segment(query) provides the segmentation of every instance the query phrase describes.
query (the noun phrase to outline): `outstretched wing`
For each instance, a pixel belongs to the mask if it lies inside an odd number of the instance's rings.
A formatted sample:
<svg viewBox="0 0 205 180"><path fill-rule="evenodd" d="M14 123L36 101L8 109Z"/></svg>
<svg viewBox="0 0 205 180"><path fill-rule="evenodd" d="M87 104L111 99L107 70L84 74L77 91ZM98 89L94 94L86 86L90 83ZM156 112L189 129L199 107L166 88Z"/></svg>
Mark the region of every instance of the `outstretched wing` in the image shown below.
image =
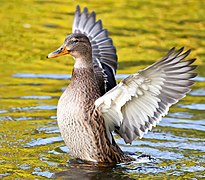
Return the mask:
<svg viewBox="0 0 205 180"><path fill-rule="evenodd" d="M137 137L141 137L161 120L161 118L167 114L170 106L178 101L186 95L190 90L189 86L193 85L195 81L191 80L197 75L191 71L197 67L191 64L197 59L192 59L184 61L181 61L190 54L190 50L182 54L183 48L182 48L176 52L173 47L165 57L147 68L122 80L119 84L100 98L96 100L95 105L102 114L105 120L107 134L111 142L111 132L115 130L125 141L126 143L130 143Z"/></svg>
<svg viewBox="0 0 205 180"><path fill-rule="evenodd" d="M99 80L99 84L103 84L105 92L106 92L116 86L115 75L117 67L117 59L116 50L114 46L113 45L112 39L108 37L108 31L102 27L102 21L100 20L96 21L96 16L95 12L91 12L89 16L88 11L89 10L85 7L82 13L80 11L80 7L78 6L77 5L75 14L72 28L72 32L75 33L81 33L86 35L89 39L91 43L92 47L92 53L94 66L94 70L98 80Z"/></svg>

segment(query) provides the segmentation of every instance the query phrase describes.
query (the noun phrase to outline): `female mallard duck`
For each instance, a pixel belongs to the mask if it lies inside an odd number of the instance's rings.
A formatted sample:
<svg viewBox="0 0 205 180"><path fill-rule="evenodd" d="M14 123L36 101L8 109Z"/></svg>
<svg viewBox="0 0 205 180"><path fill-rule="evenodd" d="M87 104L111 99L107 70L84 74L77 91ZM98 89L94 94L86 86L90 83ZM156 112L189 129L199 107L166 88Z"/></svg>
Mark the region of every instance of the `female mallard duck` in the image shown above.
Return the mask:
<svg viewBox="0 0 205 180"><path fill-rule="evenodd" d="M197 75L191 71L197 67L192 65L195 59L184 61L182 60L189 55L190 50L182 54L183 48L177 51L173 47L163 58L147 68L122 80L117 86L116 84L115 75L117 67L117 58L116 51L111 39L108 36L107 30L102 28L101 20L96 21L94 11L88 16L88 9L85 7L81 15L79 6L77 6L74 18L73 27L73 34L67 36L63 45L58 49L48 55L48 58L52 58L67 54L71 54L75 61L74 67L70 84L60 98L57 110L57 119L61 134L66 144L74 155L79 158L84 160L98 162L125 162L133 160L133 158L125 154L115 142L112 133L114 131L123 138L126 143L130 143L137 138L142 138L144 134L154 126L168 113L169 107L185 96L190 90L189 86L193 85L194 81L190 80Z"/></svg>

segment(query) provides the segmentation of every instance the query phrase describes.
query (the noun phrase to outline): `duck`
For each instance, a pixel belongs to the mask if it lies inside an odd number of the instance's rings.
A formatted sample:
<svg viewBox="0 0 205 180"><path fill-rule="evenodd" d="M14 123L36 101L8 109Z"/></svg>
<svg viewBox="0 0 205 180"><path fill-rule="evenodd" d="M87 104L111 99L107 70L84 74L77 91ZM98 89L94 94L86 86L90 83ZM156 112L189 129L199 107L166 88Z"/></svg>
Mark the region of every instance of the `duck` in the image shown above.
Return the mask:
<svg viewBox="0 0 205 180"><path fill-rule="evenodd" d="M75 157L85 161L97 163L116 163L129 162L134 160L134 158L121 150L119 146L115 141L113 133L117 134L125 143L130 144L137 138L141 138L161 121L164 116L168 113L170 106L176 103L185 96L192 89L189 87L195 83L193 79L198 74L193 71L197 66L193 64L197 58L184 60L190 54L191 50L184 51L184 47L177 50L171 48L165 56L146 68L128 76L117 83L115 77L118 64L118 58L115 47L111 38L109 37L108 30L103 28L101 20L96 20L96 12L89 13L86 7L81 12L79 4L74 14L74 20L72 26L72 34L66 36L64 43L56 50L48 54L46 58L54 58L68 54L72 56L74 60L74 66L71 79L69 84L59 99L57 107L57 120L60 131L64 141L70 151Z"/></svg>

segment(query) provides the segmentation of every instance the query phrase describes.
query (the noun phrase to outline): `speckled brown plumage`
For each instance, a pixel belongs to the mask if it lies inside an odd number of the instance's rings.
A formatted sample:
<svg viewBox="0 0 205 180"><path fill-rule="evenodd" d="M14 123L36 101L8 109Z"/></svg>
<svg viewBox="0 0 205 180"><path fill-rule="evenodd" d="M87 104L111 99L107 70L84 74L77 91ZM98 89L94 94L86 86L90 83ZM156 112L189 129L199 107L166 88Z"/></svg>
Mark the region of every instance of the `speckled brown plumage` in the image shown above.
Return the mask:
<svg viewBox="0 0 205 180"><path fill-rule="evenodd" d="M101 96L100 90L98 87L93 69L91 68L82 68L80 69L73 69L73 75L71 81L69 85L61 97L58 104L58 123L64 139L66 143L72 152L78 157L85 160L89 160L99 162L120 162L129 161L133 159L123 153L113 139L112 145L106 136L105 124L104 120L94 105L95 100ZM85 145L80 139L84 141L87 135L89 136ZM68 102L70 108L64 109L63 106L65 107ZM79 146L73 146L73 142L79 144ZM80 108L82 113L79 113L78 108ZM61 115L62 111L64 115ZM76 132L78 128L79 132Z"/></svg>

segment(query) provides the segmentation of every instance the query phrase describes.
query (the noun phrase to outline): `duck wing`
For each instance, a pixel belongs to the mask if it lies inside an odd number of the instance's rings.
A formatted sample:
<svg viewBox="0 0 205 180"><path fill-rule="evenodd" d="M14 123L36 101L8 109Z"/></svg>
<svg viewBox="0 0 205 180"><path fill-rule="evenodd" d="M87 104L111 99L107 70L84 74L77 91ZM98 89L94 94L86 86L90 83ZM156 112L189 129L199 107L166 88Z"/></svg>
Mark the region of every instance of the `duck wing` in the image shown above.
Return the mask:
<svg viewBox="0 0 205 180"><path fill-rule="evenodd" d="M169 107L177 102L185 96L190 90L190 86L194 84L193 78L197 75L191 71L197 67L194 65L190 65L197 59L192 59L184 61L184 58L188 56L191 50L189 50L182 54L183 48L177 51L173 47L163 58L145 69L124 79L115 87L101 97L96 100L95 104L97 108L101 113L104 118L108 137L112 142L112 137L111 132L115 130L124 140L126 143L130 143L137 137L141 138L149 130L154 126L168 113Z"/></svg>
<svg viewBox="0 0 205 180"><path fill-rule="evenodd" d="M78 5L75 12L74 19L72 27L72 32L75 33L81 33L87 36L89 39L91 43L92 47L92 55L93 59L94 69L98 83L102 88L104 92L103 94L113 88L116 84L115 76L117 67L117 57L116 50L114 46L111 38L109 38L108 31L105 29L103 29L102 22L101 20L96 21L96 13L92 11L89 15L87 7L83 9L82 13L80 12L80 8Z"/></svg>

